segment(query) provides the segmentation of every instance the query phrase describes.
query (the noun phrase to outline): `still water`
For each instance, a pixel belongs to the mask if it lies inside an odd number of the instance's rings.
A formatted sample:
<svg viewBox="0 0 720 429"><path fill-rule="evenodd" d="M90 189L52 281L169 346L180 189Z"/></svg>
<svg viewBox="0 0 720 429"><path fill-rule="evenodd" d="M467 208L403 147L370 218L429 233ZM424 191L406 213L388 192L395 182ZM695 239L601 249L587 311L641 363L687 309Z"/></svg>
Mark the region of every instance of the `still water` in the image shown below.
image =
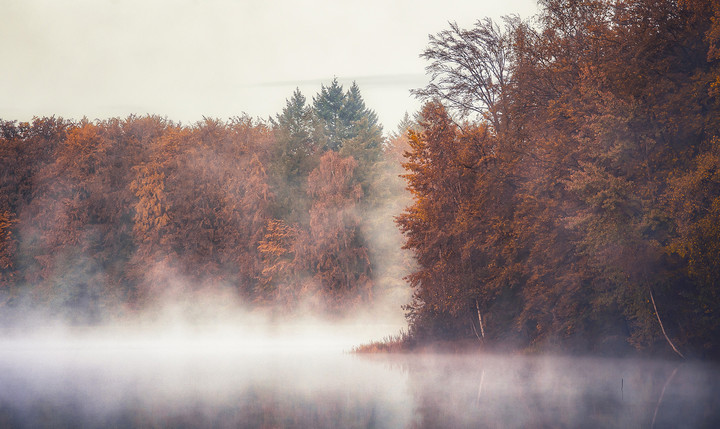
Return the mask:
<svg viewBox="0 0 720 429"><path fill-rule="evenodd" d="M658 427L720 427L720 370L716 365L662 361L575 358L555 356L447 355L432 354L358 356L342 351L338 344L297 338L273 339L253 338L235 342L225 337L182 338L178 337L131 339L118 335L107 338L87 337L74 338L10 339L0 341L0 427L182 427L415 428L487 427L492 428Z"/></svg>

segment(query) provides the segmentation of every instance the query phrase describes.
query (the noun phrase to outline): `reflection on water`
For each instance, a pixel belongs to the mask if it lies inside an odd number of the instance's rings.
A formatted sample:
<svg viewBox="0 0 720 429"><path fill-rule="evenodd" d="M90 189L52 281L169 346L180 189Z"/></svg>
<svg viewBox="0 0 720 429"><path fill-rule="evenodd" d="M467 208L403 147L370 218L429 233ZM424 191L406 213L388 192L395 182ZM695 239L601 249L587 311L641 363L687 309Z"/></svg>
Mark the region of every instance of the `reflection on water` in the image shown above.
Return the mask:
<svg viewBox="0 0 720 429"><path fill-rule="evenodd" d="M677 364L673 362L555 357L464 356L458 357L424 356L418 364L410 364L409 384L415 399L415 411L422 427L546 427L550 428L565 427L714 427L720 420L720 382L718 368L708 365ZM676 374L671 384L665 384L675 370ZM662 402L658 403L663 387L665 391Z"/></svg>
<svg viewBox="0 0 720 429"><path fill-rule="evenodd" d="M268 347L262 346L224 348L210 341L185 344L142 342L28 342L0 341L0 427L418 427L652 427L675 427L716 427L720 420L720 371L714 365L653 361L483 355L449 356L436 355L358 356L327 349L316 351L294 347Z"/></svg>

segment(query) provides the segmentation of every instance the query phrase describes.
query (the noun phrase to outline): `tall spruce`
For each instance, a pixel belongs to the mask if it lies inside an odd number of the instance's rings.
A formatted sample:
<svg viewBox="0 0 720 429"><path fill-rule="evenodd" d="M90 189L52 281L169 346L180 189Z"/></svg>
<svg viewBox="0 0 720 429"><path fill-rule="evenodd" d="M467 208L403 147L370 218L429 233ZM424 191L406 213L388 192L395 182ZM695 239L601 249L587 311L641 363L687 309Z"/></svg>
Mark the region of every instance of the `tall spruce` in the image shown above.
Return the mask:
<svg viewBox="0 0 720 429"><path fill-rule="evenodd" d="M316 114L322 121L324 134L327 141L325 149L337 151L341 146L343 141L346 137L345 123L343 119L342 112L345 106L347 98L342 86L338 82L336 77L328 87L321 85L321 91L314 100L314 110Z"/></svg>
<svg viewBox="0 0 720 429"><path fill-rule="evenodd" d="M307 213L307 201L303 198L308 175L317 166L320 141L317 137L317 121L314 116L312 107L306 104L306 98L297 88L281 113L276 116L275 127L276 141L269 170L277 192L277 201L276 214L283 218L292 222L300 221L302 216Z"/></svg>
<svg viewBox="0 0 720 429"><path fill-rule="evenodd" d="M372 110L367 108L360 92L359 87L355 81L346 92L335 77L328 87L322 86L321 91L314 100L314 108L316 116L322 121L324 133L327 140L326 149L330 150L339 151L347 141L355 138L362 133L378 134L382 133L376 113Z"/></svg>

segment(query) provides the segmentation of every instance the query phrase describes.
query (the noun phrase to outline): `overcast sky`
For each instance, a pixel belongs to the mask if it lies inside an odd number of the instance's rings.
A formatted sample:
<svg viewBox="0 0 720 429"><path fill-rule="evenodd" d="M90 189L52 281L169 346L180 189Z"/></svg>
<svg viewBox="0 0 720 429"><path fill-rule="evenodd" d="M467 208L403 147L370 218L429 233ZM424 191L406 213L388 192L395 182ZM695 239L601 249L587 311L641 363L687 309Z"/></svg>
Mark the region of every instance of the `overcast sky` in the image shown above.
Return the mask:
<svg viewBox="0 0 720 429"><path fill-rule="evenodd" d="M409 93L410 89L424 86L427 80L424 74L425 61L418 58L430 35L447 28L449 21L456 21L463 27L469 27L478 19L515 13L526 19L536 12L535 0L354 0L0 0L0 37L2 57L0 64L0 119L29 121L33 116L100 119L131 114L156 114L189 124L208 116L224 119L244 113L264 119L281 111L296 86L309 100L335 76L347 87L356 79L368 106L376 111L387 132L393 130L406 111L414 113L420 105Z"/></svg>

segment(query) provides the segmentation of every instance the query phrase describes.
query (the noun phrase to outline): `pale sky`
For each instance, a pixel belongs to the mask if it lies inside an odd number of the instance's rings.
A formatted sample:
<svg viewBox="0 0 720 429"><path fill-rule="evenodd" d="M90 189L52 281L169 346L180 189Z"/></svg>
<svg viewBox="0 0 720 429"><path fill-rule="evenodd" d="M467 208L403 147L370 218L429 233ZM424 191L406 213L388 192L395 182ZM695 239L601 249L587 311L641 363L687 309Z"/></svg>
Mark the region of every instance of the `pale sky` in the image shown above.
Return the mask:
<svg viewBox="0 0 720 429"><path fill-rule="evenodd" d="M205 116L226 119L244 113L264 119L279 113L297 86L311 103L314 95L335 76L346 88L356 80L368 106L376 111L386 131L393 131L405 112L414 113L421 105L408 92L427 83L424 69L427 64L419 55L428 43L428 36L448 28L448 21L456 21L462 27L469 27L478 19L516 13L526 19L537 12L535 0L452 0L436 1L382 0L57 0L0 0L0 119L28 121L34 116L99 119L149 113L190 124Z"/></svg>

